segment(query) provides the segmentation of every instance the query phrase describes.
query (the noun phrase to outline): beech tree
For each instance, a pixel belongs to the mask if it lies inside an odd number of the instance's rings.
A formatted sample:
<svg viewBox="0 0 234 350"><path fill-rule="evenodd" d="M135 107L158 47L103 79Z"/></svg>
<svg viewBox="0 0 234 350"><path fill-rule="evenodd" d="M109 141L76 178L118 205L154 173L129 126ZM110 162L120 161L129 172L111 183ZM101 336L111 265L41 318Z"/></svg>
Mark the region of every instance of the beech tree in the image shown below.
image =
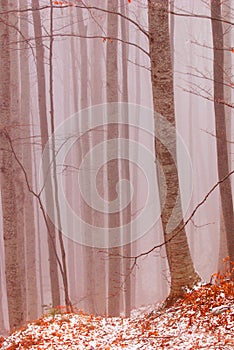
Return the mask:
<svg viewBox="0 0 234 350"><path fill-rule="evenodd" d="M33 21L36 49L36 64L38 83L38 102L39 114L41 137L42 153L49 138L47 114L46 88L45 65L45 58L43 42L42 31L42 27L40 15L40 7L39 0L31 0L32 9ZM60 297L59 286L58 269L57 262L55 254L56 242L56 235L55 226L47 215L48 229L49 264L51 285L52 301L52 306L56 306L60 305ZM46 202L49 203L52 197L52 181L50 175L47 168L44 171L44 177L47 182L48 186L51 192L46 191ZM49 160L45 164L50 164Z"/></svg>
<svg viewBox="0 0 234 350"><path fill-rule="evenodd" d="M132 305L132 288L131 263L130 259L124 259L123 264L123 276L124 280L123 284L124 300L124 304L125 316L129 318L130 314ZM128 90L129 86L128 75L128 65L129 47L123 43L122 43L121 47L122 53L121 61L122 65L122 82L121 101L125 102L129 102ZM121 162L121 177L130 181L130 166L128 161L125 160ZM129 41L128 34L128 23L122 16L120 20L121 22L121 34L123 41ZM130 202L122 216L122 218L127 222L131 222L132 207ZM119 136L129 140L129 125L124 125L123 127L119 126L121 135ZM123 246L123 255L131 257L132 255L132 243ZM124 0L120 0L121 12L125 17L128 12L124 5L125 5ZM126 148L125 153L128 160L129 158L129 150ZM129 236L131 238L132 233L130 229Z"/></svg>
<svg viewBox="0 0 234 350"><path fill-rule="evenodd" d="M24 187L24 196L25 200L24 211L24 225L23 225L25 232L25 258L26 294L27 313L26 320L32 320L36 318L38 313L38 294L37 285L36 262L36 233L34 215L34 198L28 191L25 181L23 181ZM21 134L22 140L22 162L27 173L30 183L33 183L32 165L32 151L31 132L30 127L31 123L30 112L30 78L29 55L29 48L27 42L20 42L20 79L21 91L20 112L20 123L22 126ZM29 38L28 21L28 13L27 12L20 14L20 31L25 38ZM20 0L19 6L21 9L25 8L25 0Z"/></svg>
<svg viewBox="0 0 234 350"><path fill-rule="evenodd" d="M117 41L112 39L117 37L118 33L118 17L110 11L115 11L118 7L118 1L114 0L108 1L107 30L108 36L110 40L107 41L106 56L106 86L107 102L119 102L118 91L118 56ZM119 253L121 252L119 247L109 248L110 255L108 263L109 267L108 274L109 272L108 281L108 316L118 316L120 312L120 304L121 280L120 275L121 271ZM112 157L115 156L107 165L108 196L108 201L113 201L116 196L115 188L119 180L119 171L118 150L108 147L107 151ZM116 125L112 124L108 125L107 135L107 139L116 139L119 135L118 120L116 120ZM120 213L108 213L108 227L120 227ZM109 114L114 112L111 105L107 106Z"/></svg>
<svg viewBox="0 0 234 350"><path fill-rule="evenodd" d="M174 11L174 2L155 0L144 1L137 11L128 11L131 1L124 0L99 1L88 6L88 2L74 1L47 1L31 0L31 8L25 8L23 0L19 1L21 9L11 8L12 2L4 0L0 3L1 20L0 25L0 151L1 191L6 269L7 294L11 328L22 324L27 310L27 316L34 319L38 309L36 292L37 284L41 287L42 294L48 304L52 294L52 307L64 302L60 295L61 279L65 290L65 302L69 307L74 300L88 312L118 316L122 310L128 317L134 304L133 297L135 290L133 286L132 261L136 264L136 260L165 245L171 278L170 293L165 305L169 305L184 293L184 287L191 287L200 279L194 268L186 235L185 226L219 184L215 185L193 211L188 220L184 221L177 166L175 159L177 138L176 133L173 66L173 36L176 29L172 17L168 28L169 13ZM163 236L162 243L141 254L141 242L133 243L138 255L134 256L132 243L121 247L110 247L104 257L98 248L80 246L68 238L63 239L70 249L66 252L63 243L62 230L56 230L53 222L45 215L46 229L48 233L49 263L43 260L47 280L51 282L48 293L42 285L40 273L41 263L34 264L37 257L44 259L43 253L35 252L34 217L33 190L27 187L27 181L37 185L32 169L32 161L37 162L38 155L31 156L31 147L27 147L30 139L30 128L40 123L40 155L61 117L55 114L61 106L65 116L97 103L127 101L131 99L137 103L154 103L156 133L161 128L168 141L168 146L155 137L155 156L164 174L165 183L157 166ZM224 85L223 47L222 34L221 1L215 0L212 4L212 12L207 22L212 21L214 52L214 91L219 175L222 210L224 218L224 226L228 239L229 255L233 257L233 207L231 191L231 182L228 178L232 172L228 167L227 144L224 121L224 102L226 98L220 85ZM130 180L132 168L126 160L118 160L118 147L105 149L103 160L105 164L101 170L96 185L104 199L106 208L119 195L119 203L125 194L116 192L116 185L121 178ZM123 212L109 213L108 218L84 204L74 188L77 183L68 177L65 185L75 208L79 207L81 217L95 228L107 223L109 228L118 227L121 236L121 225L130 222L135 213L130 204ZM90 130L78 140L75 151L71 157L75 164L85 157L88 151L104 140L124 138L128 139L132 136L126 124L123 128L117 123L104 128ZM60 207L56 178L58 174L55 145L52 143L53 161L49 158L46 164L52 164L52 173L44 168L44 177L47 182L46 201L52 203L59 228ZM30 123L29 113L30 87L30 74L35 78L37 95L36 114ZM90 189L92 158L85 172L85 194L92 206L92 193ZM147 76L147 87L152 83L153 102L149 92L144 85L146 66L150 61L151 71ZM21 170L25 171L26 185L22 186L19 168L15 163L16 157L22 166ZM177 226L169 229L170 217L176 213ZM34 67L29 67L28 56L32 52L36 73L34 77ZM162 128L160 115L174 128ZM149 60L145 66L140 66L142 51ZM20 85L20 105L13 100ZM18 114L23 132L19 133L15 120ZM117 158L105 163L106 153ZM45 214L39 194L34 193ZM71 301L68 292L68 285L73 288ZM56 102L62 90L63 96L57 107ZM80 224L76 229L85 235ZM69 273L65 270L68 258ZM19 146L12 155L12 147ZM166 199L162 201L166 186ZM65 215L69 218L70 207ZM166 296L164 290L159 298ZM13 46L21 49L12 51ZM61 249L57 254L58 242ZM136 76L131 80L133 70ZM9 90L13 84L16 90ZM20 73L17 66L20 61ZM152 271L155 277L158 271ZM70 43L65 42L69 36ZM153 292L157 293L158 285ZM25 197L21 202L17 199ZM136 64L132 70L131 64ZM111 113L111 103L108 107ZM130 238L133 233L128 232Z"/></svg>
<svg viewBox="0 0 234 350"><path fill-rule="evenodd" d="M106 92L105 85L106 78L105 69L106 68L104 64L105 60L106 47L98 40L92 40L89 45L90 50L89 56L89 89L88 93L90 97L89 103L93 106L105 102L105 96ZM89 262L92 273L94 285L93 286L93 291L89 290L93 294L94 304L94 310L95 314L107 314L107 309L108 299L106 289L108 278L107 271L108 263L104 257L102 252L97 247L92 247L93 253L92 258ZM105 188L106 178L106 167L104 165L97 178L97 182L96 182L98 191L102 194L103 198L107 198L107 188ZM98 130L95 129L90 135L90 146L93 147L99 142L106 139L107 136L105 128L98 128ZM101 224L107 224L107 217L101 217L99 212L92 210L92 225L95 227ZM90 21L86 20L88 32L95 33L100 30L97 26L94 18ZM94 4L101 7L103 4L103 0L97 0ZM81 46L83 46L83 41L81 38ZM88 192L92 199L92 193ZM95 264L95 270L92 268ZM80 8L76 10L80 12ZM103 162L105 160L103 154ZM92 169L92 164L89 165ZM91 288L90 281L89 283Z"/></svg>
<svg viewBox="0 0 234 350"><path fill-rule="evenodd" d="M226 122L225 113L225 106L223 102L225 101L224 92L224 48L224 36L221 18L221 9L222 1L218 0L211 0L211 19L213 39L213 52L214 56L213 61L214 87L214 102L216 133L217 156L218 172L219 180L225 177L229 172L229 166L227 142ZM234 258L234 224L233 203L230 177L220 184L221 205L227 241L227 245L229 256L232 262Z"/></svg>
<svg viewBox="0 0 234 350"><path fill-rule="evenodd" d="M86 246L82 248L84 256L84 281L85 285L84 288L85 298L84 307L86 312L92 313L96 313L95 300L95 273L93 267L95 265L94 252L94 247ZM79 107L81 110L87 108L89 105L89 98L88 94L90 90L87 83L87 79L89 82L89 71L88 67L89 63L87 58L88 56L88 45L87 40L80 41L79 58L79 66L80 68L76 75L76 80L78 80L80 95L80 102ZM82 159L90 148L92 147L92 138L88 135L83 135L79 143L79 149L77 150L80 155ZM81 36L86 37L88 32L88 26L84 20L84 13L78 9L76 9L76 17L78 21L78 30ZM81 203L81 217L87 222L92 223L93 219L93 215L90 215L90 211L89 209L82 200ZM85 182L86 189L85 191L87 198L91 199L92 195L90 189L90 178L89 169L86 169ZM81 120L81 123L86 121ZM80 76L80 79L77 77Z"/></svg>
<svg viewBox="0 0 234 350"><path fill-rule="evenodd" d="M232 68L232 54L231 50L224 50L224 67L223 71L224 89L224 100L230 103L231 99L232 89L230 85L230 80ZM223 259L229 255L227 245L227 238L222 211L222 204L220 203L221 208L220 209L221 212L220 217L220 234L219 255L218 270L223 272L224 268ZM228 160L229 166L229 172L231 168L231 145L229 141L231 140L232 120L232 108L227 105L224 106L225 112L225 119L227 139ZM231 25L226 23L222 23L223 31L223 42L225 48L231 48L232 43L231 30ZM226 19L231 23L231 0L225 0L221 5L222 17Z"/></svg>
<svg viewBox="0 0 234 350"><path fill-rule="evenodd" d="M156 138L155 145L156 156L164 173L167 192L165 202L161 210L161 216L163 231L166 243L167 258L169 264L171 280L170 289L170 294L167 301L168 305L179 297L183 295L185 286L192 287L199 279L194 269L187 240L185 229L182 228L184 224L181 203L177 165L173 159L169 149ZM168 1L153 0L148 0L149 36L149 52L151 64L151 76L152 82L153 102L155 114L155 123L156 127L162 127L158 114L162 115L166 120L175 127L174 95L173 84L173 74L170 47L170 41L168 21ZM179 225L168 232L168 224L173 211L179 196L179 200L176 214ZM171 133L167 135L171 149L176 150L176 133L175 129L170 129ZM158 175L159 192L161 201L164 189L162 179Z"/></svg>
<svg viewBox="0 0 234 350"><path fill-rule="evenodd" d="M0 68L0 125L1 177L1 197L2 203L4 244L5 258L5 272L7 295L9 319L9 324L11 329L22 325L24 321L24 308L23 283L21 272L21 262L19 254L19 237L22 237L21 233L23 228L18 226L21 223L20 218L17 214L17 210L22 202L22 198L18 198L19 189L16 188L17 184L15 176L16 164L14 157L12 153L8 135L15 135L16 131L15 121L16 105L17 101L14 101L11 89L11 83L18 77L13 75L13 66L15 58L9 47L10 37L10 32L12 29L8 11L10 8L7 0L3 0L0 4L0 11L5 12L0 23L0 59L1 63ZM19 215L22 215L20 210Z"/></svg>
<svg viewBox="0 0 234 350"><path fill-rule="evenodd" d="M21 139L23 135L19 120L20 110L20 90L19 63L19 46L18 42L19 38L18 31L15 30L15 27L19 27L19 19L14 11L19 11L18 2L13 3L9 2L9 34L10 56L10 82L11 90L10 88L11 98L10 109L11 127L12 125L11 134L11 142L17 156L22 162L23 156L23 149ZM19 170L19 165L14 159L13 166L13 178L16 196L16 211L15 215L17 216L17 258L19 262L19 270L21 290L22 300L22 308L23 312L22 314L23 322L26 321L26 276L25 253L25 241L24 218L24 206L25 202L24 181L22 174Z"/></svg>

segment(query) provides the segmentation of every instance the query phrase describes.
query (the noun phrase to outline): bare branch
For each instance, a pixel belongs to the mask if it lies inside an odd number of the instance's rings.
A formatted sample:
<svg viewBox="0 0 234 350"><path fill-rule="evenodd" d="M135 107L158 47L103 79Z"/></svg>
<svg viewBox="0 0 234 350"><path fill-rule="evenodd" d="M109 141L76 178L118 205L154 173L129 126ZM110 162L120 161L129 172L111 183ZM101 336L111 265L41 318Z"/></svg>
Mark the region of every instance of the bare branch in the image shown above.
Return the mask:
<svg viewBox="0 0 234 350"><path fill-rule="evenodd" d="M217 18L206 15L202 15L189 13L180 13L172 11L169 11L169 13L176 16L187 17L195 18L200 19L205 19L217 21L228 24L233 26L234 24L234 22L232 22L223 18Z"/></svg>
<svg viewBox="0 0 234 350"><path fill-rule="evenodd" d="M230 171L225 177L216 183L207 193L203 199L197 205L194 209L189 217L178 231L168 239L163 242L152 247L152 248L145 252L140 253L139 255L133 256L122 256L122 258L129 259L133 260L133 265L131 269L131 271L136 264L138 259L145 256L149 255L149 254L157 249L162 247L168 243L176 237L187 225L192 219L196 213L199 208L205 203L208 198L214 191L218 186L226 180L233 174L234 174L234 170Z"/></svg>
<svg viewBox="0 0 234 350"><path fill-rule="evenodd" d="M143 29L139 23L121 13L122 12L111 11L107 9L101 8L94 6L88 6L84 4L82 5L73 4L72 7L83 9L90 11L91 10L95 10L103 12L108 14L108 13L116 15L128 21L138 28L148 39L149 35L147 31ZM0 12L0 16L7 14L14 13L30 12L35 11L40 11L44 10L49 9L52 7L48 5L47 5L36 8L29 8L18 10L12 10ZM57 6L53 6L53 8L58 9L71 8L71 6L72 5L55 5Z"/></svg>
<svg viewBox="0 0 234 350"><path fill-rule="evenodd" d="M20 168L23 173L28 191L36 198L38 202L43 215L43 217L49 236L51 239L54 252L57 261L59 266L60 271L62 275L64 274L61 262L59 256L58 256L56 247L51 235L48 222L46 216L46 214L40 195L35 192L32 188L29 182L28 178L27 173L22 163L18 157L16 153L11 139L9 134L6 129L1 130L1 132L3 132L10 145L10 149L14 157Z"/></svg>
<svg viewBox="0 0 234 350"><path fill-rule="evenodd" d="M145 55L149 56L149 52L148 52L139 45L135 43L131 42L125 41L119 38L113 38L100 35L82 35L76 34L69 33L65 34L53 34L53 37L74 37L86 39L101 39L104 41L108 40L112 41L116 41L132 46L137 48L142 51ZM50 35L43 35L40 37L35 37L27 38L26 40L27 42L37 40L41 38L43 39L47 38L48 40L50 37ZM20 41L17 41L20 43L26 41L24 40ZM10 43L13 44L14 44L14 42Z"/></svg>

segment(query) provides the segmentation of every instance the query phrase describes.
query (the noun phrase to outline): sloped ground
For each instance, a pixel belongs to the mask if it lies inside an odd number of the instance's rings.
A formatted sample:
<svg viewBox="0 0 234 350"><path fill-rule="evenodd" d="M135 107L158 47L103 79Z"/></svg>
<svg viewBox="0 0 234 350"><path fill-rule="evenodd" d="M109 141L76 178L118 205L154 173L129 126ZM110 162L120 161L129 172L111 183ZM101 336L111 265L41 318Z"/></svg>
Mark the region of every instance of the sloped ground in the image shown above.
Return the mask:
<svg viewBox="0 0 234 350"><path fill-rule="evenodd" d="M185 294L184 299L179 301L170 309L148 313L142 313L129 318L111 318L97 317L79 312L75 314L63 314L47 315L29 324L24 328L12 334L7 338L0 340L1 349L7 350L26 349L59 349L95 350L100 349L105 350L124 349L128 350L143 349L217 349L234 349L234 282L221 281L213 285L203 285L192 291Z"/></svg>

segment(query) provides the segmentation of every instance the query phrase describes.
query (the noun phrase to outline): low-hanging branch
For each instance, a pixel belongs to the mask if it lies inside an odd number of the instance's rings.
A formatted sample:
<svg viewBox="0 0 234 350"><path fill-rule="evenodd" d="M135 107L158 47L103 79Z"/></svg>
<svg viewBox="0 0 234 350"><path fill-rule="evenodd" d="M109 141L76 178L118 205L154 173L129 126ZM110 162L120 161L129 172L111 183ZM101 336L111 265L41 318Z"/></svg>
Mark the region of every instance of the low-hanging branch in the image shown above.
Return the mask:
<svg viewBox="0 0 234 350"><path fill-rule="evenodd" d="M75 4L71 5L67 5L63 4L65 5L53 5L54 8L58 9L71 8L71 6L76 8L90 10L95 10L107 13L115 14L125 19L137 27L145 36L149 37L147 30L145 30L141 27L139 23L138 23L132 19L124 15L120 12L112 11L94 6L89 6L84 4L82 5ZM221 18L212 17L208 15L195 14L191 13L181 13L173 11L168 11L168 13L175 16L184 17L188 17L200 19L205 19L210 20L212 19L229 25L234 26L234 22ZM45 6L41 6L38 8L32 8L30 7L22 9L4 11L0 12L0 16L4 15L5 14L20 13L37 11L41 11L49 9L52 6L48 5L43 5Z"/></svg>
<svg viewBox="0 0 234 350"><path fill-rule="evenodd" d="M234 170L232 170L223 178L214 185L212 187L207 193L203 199L198 203L188 218L177 232L168 239L161 243L154 246L150 249L135 256L126 256L120 255L115 257L119 257L133 260L133 265L131 269L132 270L134 266L138 265L137 264L137 260L140 258L148 255L157 249L162 247L168 243L172 240L184 229L194 216L198 209L205 203L208 198L218 186L226 180L233 174L234 174Z"/></svg>
<svg viewBox="0 0 234 350"><path fill-rule="evenodd" d="M149 36L148 32L141 27L141 25L132 19L120 12L115 11L111 11L107 9L96 7L98 6L90 6L83 4L84 5L73 4L72 7L81 9L86 10L95 10L103 12L107 14L113 14L123 18L131 23L135 26L147 37L149 37ZM28 8L16 10L10 10L2 12L0 12L0 16L5 14L18 13L47 10L51 8L51 6L50 5L46 5L38 8ZM53 5L52 7L56 9L60 9L71 8L71 5Z"/></svg>
<svg viewBox="0 0 234 350"><path fill-rule="evenodd" d="M52 243L52 245L57 262L59 266L60 272L62 276L63 284L64 282L64 273L65 275L64 267L58 255L56 247L50 231L48 222L46 216L46 212L41 199L41 190L38 195L32 188L28 179L27 173L26 170L23 165L16 153L13 144L12 140L6 128L3 128L0 132L4 134L10 146L10 149L15 159L23 173L28 191L36 198L39 204L47 230L47 231ZM69 299L69 309L68 311L72 312L72 305ZM68 286L64 285L64 289L68 288L66 287Z"/></svg>

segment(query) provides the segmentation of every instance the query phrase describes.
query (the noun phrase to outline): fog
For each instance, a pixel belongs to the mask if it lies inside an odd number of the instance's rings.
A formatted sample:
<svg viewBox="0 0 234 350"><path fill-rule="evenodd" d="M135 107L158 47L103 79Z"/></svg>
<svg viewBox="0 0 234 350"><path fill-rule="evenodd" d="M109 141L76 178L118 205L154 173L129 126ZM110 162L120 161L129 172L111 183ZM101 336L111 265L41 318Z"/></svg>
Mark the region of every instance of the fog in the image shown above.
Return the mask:
<svg viewBox="0 0 234 350"><path fill-rule="evenodd" d="M117 40L108 33L108 13L96 8L107 9L107 1L95 0L95 6L87 1L86 5L94 8L79 8L83 2L73 1L76 6L53 5L53 49L51 58L50 24L51 16L49 1L41 0L40 7L49 6L40 10L45 59L46 111L44 118L48 120L49 141L42 156L42 145L38 98L37 56L32 11L18 13L14 30L18 43L9 43L11 52L15 50L19 65L22 49L28 59L29 67L29 86L24 85L18 66L17 77L13 78L18 85L18 93L11 84L12 93L18 101L18 111L22 112L22 96L28 91L30 96L29 105L29 126L23 114L19 114L12 142L22 166L18 168L18 178L19 184L29 180L29 188L24 185L23 209L32 198L31 217L23 217L24 228L18 236L17 261L24 265L21 289L25 308L24 320L37 317L52 308L51 277L58 274L60 305L65 305L63 280L57 263L57 271L50 271L51 260L48 247L49 237L44 215L35 193L39 194L46 214L60 231L65 249L70 302L74 307L93 314L106 315L111 297L119 299L119 314L128 315L128 310L160 302L168 296L170 284L170 276L164 244L145 255L141 255L164 241L160 218L160 209L154 155L154 132L152 92L148 41L143 32L148 30L147 0L118 1L118 11L125 17L117 16ZM202 0L175 0L173 10L177 15L170 14L170 27L173 52L175 109L178 152L177 156L184 220L188 219L201 201L205 200L185 227L195 269L204 281L208 282L220 266L221 259L228 255L222 230L219 187L205 199L206 195L218 181L215 122L213 95L213 45L209 3ZM2 203L0 209L0 281L0 334L4 334L9 328L4 239ZM233 55L231 51L233 26L225 24L226 96L230 105L233 100ZM233 108L227 107L227 128L230 172L233 167ZM28 298L31 292L29 265L33 261L36 289L34 313L30 313L31 303ZM29 251L26 221L32 222L35 252ZM55 230L57 258L62 261L58 229ZM232 19L234 5L233 1L229 0L224 9ZM32 162L28 169L27 157L20 149L23 144L32 156ZM54 126L51 122L51 90L53 86ZM30 1L19 1L20 9L31 8ZM28 25L28 38L24 31L21 16ZM109 295L108 288L110 282L117 295ZM55 151L55 162L48 161L47 154L52 158ZM20 41L24 43L24 48L19 50ZM27 129L30 134L29 138L23 133ZM110 107L106 102L118 102ZM46 190L52 196L46 199Z"/></svg>

